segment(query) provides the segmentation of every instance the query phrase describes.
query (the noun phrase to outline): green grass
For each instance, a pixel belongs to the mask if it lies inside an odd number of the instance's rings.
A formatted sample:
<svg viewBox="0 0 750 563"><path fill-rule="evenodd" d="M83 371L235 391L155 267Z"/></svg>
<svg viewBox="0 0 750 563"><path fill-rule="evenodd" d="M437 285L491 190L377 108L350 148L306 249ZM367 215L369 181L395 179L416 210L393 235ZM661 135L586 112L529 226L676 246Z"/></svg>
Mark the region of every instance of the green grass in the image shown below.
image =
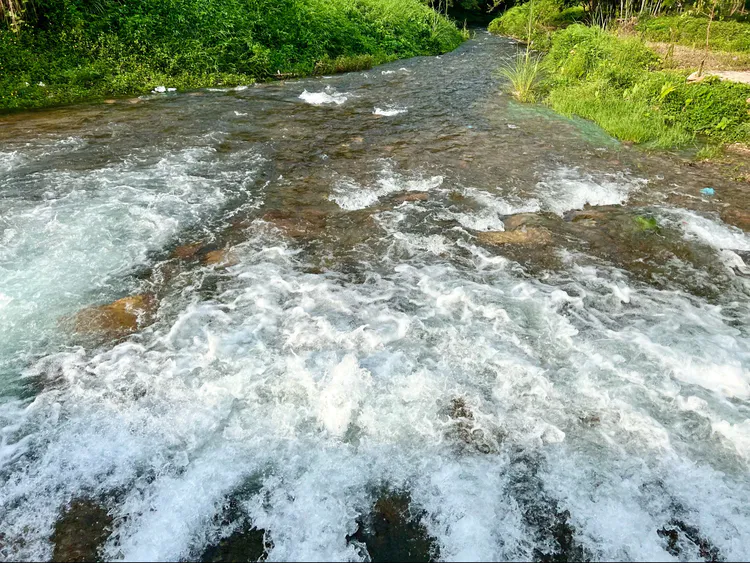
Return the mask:
<svg viewBox="0 0 750 563"><path fill-rule="evenodd" d="M387 60L446 52L458 46L463 39L456 26L417 0L126 0L36 0L35 18L18 33L0 29L0 110L19 109L144 93L161 84L180 89L247 83L277 75L304 75L362 69Z"/></svg>
<svg viewBox="0 0 750 563"><path fill-rule="evenodd" d="M596 28L574 25L553 35L550 50L543 62L547 78L540 86L553 110L568 115L576 115L595 122L616 138L660 148L684 147L699 136L715 144L750 141L750 86L708 79L696 84L687 84L684 72L659 70L660 60L640 40L633 38L622 39Z"/></svg>
<svg viewBox="0 0 750 563"><path fill-rule="evenodd" d="M646 18L638 22L636 29L645 40L659 42L674 42L681 45L700 48L705 47L708 18L692 15L685 14L679 15ZM712 50L750 52L750 23L729 20L712 22L709 45Z"/></svg>

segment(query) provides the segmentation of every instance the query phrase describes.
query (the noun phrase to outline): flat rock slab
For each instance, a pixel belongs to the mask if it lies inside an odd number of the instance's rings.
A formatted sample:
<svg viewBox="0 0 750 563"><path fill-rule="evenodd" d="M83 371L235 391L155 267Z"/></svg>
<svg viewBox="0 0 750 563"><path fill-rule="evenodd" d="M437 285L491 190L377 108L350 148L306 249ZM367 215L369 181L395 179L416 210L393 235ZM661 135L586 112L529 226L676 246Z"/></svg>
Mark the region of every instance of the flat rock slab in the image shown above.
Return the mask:
<svg viewBox="0 0 750 563"><path fill-rule="evenodd" d="M750 71L716 70L704 70L700 76L697 72L692 73L687 79L688 82L699 82L710 76L714 76L723 81L729 81L739 83L750 84Z"/></svg>

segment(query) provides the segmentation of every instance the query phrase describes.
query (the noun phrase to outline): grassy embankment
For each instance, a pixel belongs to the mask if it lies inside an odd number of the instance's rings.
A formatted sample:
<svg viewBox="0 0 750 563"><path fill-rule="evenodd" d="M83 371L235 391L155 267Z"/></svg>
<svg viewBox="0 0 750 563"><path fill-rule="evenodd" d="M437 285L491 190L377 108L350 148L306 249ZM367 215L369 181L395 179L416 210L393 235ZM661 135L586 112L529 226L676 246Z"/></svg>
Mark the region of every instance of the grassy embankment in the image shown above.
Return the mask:
<svg viewBox="0 0 750 563"><path fill-rule="evenodd" d="M245 84L278 76L293 76L361 69L399 58L448 52L463 40L456 26L417 0L26 0L23 22L13 28L0 18L0 110L31 108L145 93L160 85L185 89L212 86ZM0 0L2 6L14 0Z"/></svg>
<svg viewBox="0 0 750 563"><path fill-rule="evenodd" d="M697 83L688 83L687 76L696 70L707 53L699 48L706 41L707 18L681 16L680 32L674 32L676 23L665 17L643 19L635 27L651 41L672 41L661 56L652 48L660 45L645 42L641 37L571 23L571 9L563 9L551 0L534 0L534 9L539 14L529 19L528 4L511 9L492 24L492 31L531 41L531 47L544 51L537 79L531 87L538 100L542 100L560 113L579 116L594 121L616 138L659 148L672 148L690 145L698 139L706 143L701 155L711 156L724 144L750 142L750 85L725 82L710 78ZM709 47L713 49L732 48L735 52L722 54L730 66L741 67L744 55L750 55L750 23L713 21ZM676 61L674 43L699 46L687 48ZM721 53L712 52L707 55L721 60ZM525 25L521 12L525 9Z"/></svg>

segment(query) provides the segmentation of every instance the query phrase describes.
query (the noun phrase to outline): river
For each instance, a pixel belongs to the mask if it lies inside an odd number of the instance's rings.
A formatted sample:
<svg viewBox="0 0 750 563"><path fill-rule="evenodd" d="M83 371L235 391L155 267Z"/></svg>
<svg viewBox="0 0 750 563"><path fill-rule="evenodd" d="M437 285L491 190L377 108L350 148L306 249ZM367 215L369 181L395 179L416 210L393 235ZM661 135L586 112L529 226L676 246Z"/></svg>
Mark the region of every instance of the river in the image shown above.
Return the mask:
<svg viewBox="0 0 750 563"><path fill-rule="evenodd" d="M588 122L561 117L541 106L516 104L492 72L517 52L514 42L480 33L453 53L390 63L365 72L231 88L156 95L0 117L0 559L42 560L89 548L106 560L384 560L389 558L463 560L591 559L622 560L748 559L750 548L750 237L739 226L748 219L748 187L677 155L650 152L618 143ZM137 325L116 333L90 313L129 295L138 312Z"/></svg>

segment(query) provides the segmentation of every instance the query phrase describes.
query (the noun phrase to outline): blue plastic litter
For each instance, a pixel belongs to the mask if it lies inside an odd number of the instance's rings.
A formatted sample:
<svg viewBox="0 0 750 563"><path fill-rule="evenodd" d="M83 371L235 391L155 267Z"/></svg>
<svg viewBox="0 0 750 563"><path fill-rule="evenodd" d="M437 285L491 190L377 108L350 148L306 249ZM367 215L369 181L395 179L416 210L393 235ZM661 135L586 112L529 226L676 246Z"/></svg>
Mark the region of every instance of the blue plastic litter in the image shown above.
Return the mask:
<svg viewBox="0 0 750 563"><path fill-rule="evenodd" d="M712 196L715 194L715 190L712 188L708 187L700 190L702 194L710 196Z"/></svg>

